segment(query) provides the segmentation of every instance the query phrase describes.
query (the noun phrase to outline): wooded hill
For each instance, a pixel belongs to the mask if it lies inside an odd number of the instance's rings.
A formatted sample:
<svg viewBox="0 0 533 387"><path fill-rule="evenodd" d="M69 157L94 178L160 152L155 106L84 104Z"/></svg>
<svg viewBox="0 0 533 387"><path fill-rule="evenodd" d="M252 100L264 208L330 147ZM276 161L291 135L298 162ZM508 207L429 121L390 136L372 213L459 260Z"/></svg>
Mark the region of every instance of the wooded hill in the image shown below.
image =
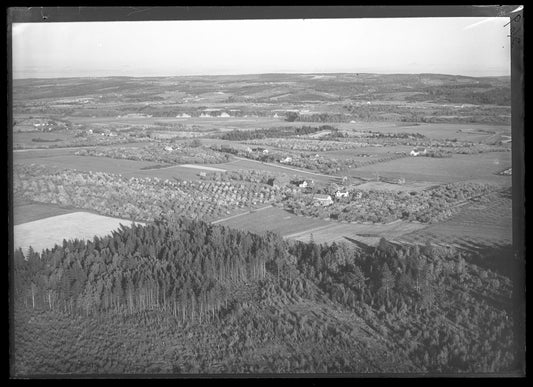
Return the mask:
<svg viewBox="0 0 533 387"><path fill-rule="evenodd" d="M515 370L517 360L510 303L513 282L507 277L472 263L472 257L464 256L453 249L434 246L401 246L382 240L376 248L357 249L345 244L320 245L313 243L289 242L272 233L261 236L184 218L166 217L146 226L123 227L108 237L85 241L69 241L41 253L16 251L14 256L15 336L15 369L21 374L55 373L196 372L499 372Z"/></svg>

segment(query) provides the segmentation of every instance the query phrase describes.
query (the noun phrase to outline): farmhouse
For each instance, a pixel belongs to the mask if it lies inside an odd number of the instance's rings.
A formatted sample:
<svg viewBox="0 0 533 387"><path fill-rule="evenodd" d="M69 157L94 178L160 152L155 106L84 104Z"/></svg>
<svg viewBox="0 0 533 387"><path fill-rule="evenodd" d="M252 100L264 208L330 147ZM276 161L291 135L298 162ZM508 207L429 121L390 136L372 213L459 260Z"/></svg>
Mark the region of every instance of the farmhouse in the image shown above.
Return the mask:
<svg viewBox="0 0 533 387"><path fill-rule="evenodd" d="M339 199L342 198L348 198L349 194L348 192L337 191L335 194L335 197Z"/></svg>
<svg viewBox="0 0 533 387"><path fill-rule="evenodd" d="M220 114L220 117L227 118L231 116L228 114L228 113L224 112Z"/></svg>
<svg viewBox="0 0 533 387"><path fill-rule="evenodd" d="M175 117L178 118L188 118L192 117L188 114L186 113L183 113L179 114Z"/></svg>
<svg viewBox="0 0 533 387"><path fill-rule="evenodd" d="M280 163L288 163L292 162L292 157L288 157L290 156L286 157L285 159L280 160Z"/></svg>
<svg viewBox="0 0 533 387"><path fill-rule="evenodd" d="M314 183L313 180L309 179L304 179L306 180L294 180L290 182L293 184L298 185L298 187L302 188L306 188L311 186Z"/></svg>
<svg viewBox="0 0 533 387"><path fill-rule="evenodd" d="M410 153L411 156L415 156L415 157L419 155L423 155L427 154L427 149L425 148L419 147L415 147Z"/></svg>
<svg viewBox="0 0 533 387"><path fill-rule="evenodd" d="M313 199L317 205L329 206L329 205L333 204L333 201L330 195L328 195L316 194Z"/></svg>
<svg viewBox="0 0 533 387"><path fill-rule="evenodd" d="M165 151L172 152L173 150L174 149L170 146L165 146L164 149Z"/></svg>

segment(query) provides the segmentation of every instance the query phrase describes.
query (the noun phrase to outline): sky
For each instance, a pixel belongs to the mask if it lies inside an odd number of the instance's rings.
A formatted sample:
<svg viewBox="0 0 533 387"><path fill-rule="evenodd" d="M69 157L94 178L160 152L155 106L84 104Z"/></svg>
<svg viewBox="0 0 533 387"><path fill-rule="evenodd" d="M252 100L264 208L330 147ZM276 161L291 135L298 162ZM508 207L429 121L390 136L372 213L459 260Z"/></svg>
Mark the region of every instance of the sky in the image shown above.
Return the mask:
<svg viewBox="0 0 533 387"><path fill-rule="evenodd" d="M104 76L161 76L283 73L433 73L474 76L493 76L510 75L510 34L509 18L462 18L323 19L158 21L124 22L21 23L12 24L12 58L14 78L94 77Z"/></svg>

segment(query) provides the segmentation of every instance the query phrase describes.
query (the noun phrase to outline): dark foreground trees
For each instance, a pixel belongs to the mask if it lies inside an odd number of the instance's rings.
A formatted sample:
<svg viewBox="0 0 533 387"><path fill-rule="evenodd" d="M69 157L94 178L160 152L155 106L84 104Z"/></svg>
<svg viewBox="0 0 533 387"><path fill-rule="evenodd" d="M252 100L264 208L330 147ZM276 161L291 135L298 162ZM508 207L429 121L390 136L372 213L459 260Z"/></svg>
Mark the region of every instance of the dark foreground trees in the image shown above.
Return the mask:
<svg viewBox="0 0 533 387"><path fill-rule="evenodd" d="M109 370L136 370L167 355L157 352L157 348L165 348L176 356L173 362L157 366L160 372L255 371L280 372L347 371L376 370L369 366L350 363L358 352L373 357L376 350L358 330L370 328L391 351L390 366L397 370L414 365L416 370L438 372L495 372L513 369L515 357L512 335L513 323L509 310L510 280L472 264L454 249L435 246L404 246L382 239L377 246L359 250L343 243L327 245L286 241L272 233L258 235L182 218L166 217L146 226L123 227L108 237L87 241L71 240L41 253L16 251L14 259L17 330L16 345L22 352L18 359L36 356L32 365L49 364L51 370L64 369L47 361L50 344L60 353L63 347L84 345L88 353L101 352L98 358L103 366L68 364L72 371L107 369L106 360L120 358L122 343L138 352L132 363L111 364ZM68 341L55 329L41 327L51 318L68 327ZM146 343L154 319L165 333ZM78 324L91 324L92 339L83 342L84 331L79 332ZM324 348L325 355L300 353L310 346ZM262 351L266 348L279 348L289 346L295 354L287 356L278 350ZM65 353L74 358L88 358L86 352L72 353L69 348ZM108 339L102 339L99 330L106 330ZM126 321L135 321L134 327L124 325ZM141 343L132 345L129 336ZM163 342L175 342L168 349ZM144 359L147 352L155 358Z"/></svg>

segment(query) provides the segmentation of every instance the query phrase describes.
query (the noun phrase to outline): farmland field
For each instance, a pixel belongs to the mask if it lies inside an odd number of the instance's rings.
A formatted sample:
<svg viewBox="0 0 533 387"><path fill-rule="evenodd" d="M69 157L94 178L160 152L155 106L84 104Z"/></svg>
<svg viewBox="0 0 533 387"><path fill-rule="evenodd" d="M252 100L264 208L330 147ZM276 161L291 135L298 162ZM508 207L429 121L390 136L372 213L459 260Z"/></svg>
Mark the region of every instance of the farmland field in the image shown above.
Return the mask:
<svg viewBox="0 0 533 387"><path fill-rule="evenodd" d="M416 182L418 181L407 182L404 184L393 184L385 182L379 181L370 181L357 185L357 190L375 190L398 191L406 191L408 192L424 190L439 184L440 183L434 182Z"/></svg>
<svg viewBox="0 0 533 387"><path fill-rule="evenodd" d="M351 170L351 173L355 175L369 178L374 177L376 173L386 177L397 178L402 177L410 181L436 181L444 183L459 181L480 181L506 186L510 185L511 179L508 177L496 175L496 173L506 168L511 167L511 152L492 152L472 155L455 155L449 158L413 157L409 157L362 167Z"/></svg>
<svg viewBox="0 0 533 387"><path fill-rule="evenodd" d="M511 198L499 196L487 203L472 204L465 207L461 212L445 221L431 225L423 229L401 236L399 240L414 243L424 243L427 241L438 244L441 243L454 245L469 249L476 249L487 246L508 245L512 244L512 202Z"/></svg>
<svg viewBox="0 0 533 387"><path fill-rule="evenodd" d="M21 159L14 158L14 164L40 164L60 169L67 168L76 169L82 171L105 172L125 175L137 172L142 168L147 168L157 165L151 162L128 160L88 156L64 155L59 156L52 156L44 158L36 157Z"/></svg>
<svg viewBox="0 0 533 387"><path fill-rule="evenodd" d="M330 225L330 221L319 219L314 219L298 216L279 208L274 207L264 210L256 211L249 214L237 217L218 223L218 224L246 231L257 233L262 233L267 231L271 231L279 234L283 236L297 232L308 230L312 228Z"/></svg>
<svg viewBox="0 0 533 387"><path fill-rule="evenodd" d="M95 236L103 236L108 235L111 231L119 228L121 223L126 226L132 224L129 220L113 218L85 212L76 212L55 216L20 224L14 226L14 243L15 249L22 248L24 252L31 246L34 250L39 252L46 248L50 249L56 244L61 244L64 239L87 239L91 240Z"/></svg>
<svg viewBox="0 0 533 387"><path fill-rule="evenodd" d="M388 237L393 238L422 229L428 226L419 223L401 222L394 222L390 224L365 224L345 223L296 215L279 208L268 209L237 217L218 223L225 226L258 233L269 231L275 232L287 238L309 242L312 234L313 241L320 243L347 241L346 237L367 243L374 244L381 237Z"/></svg>
<svg viewBox="0 0 533 387"><path fill-rule="evenodd" d="M14 205L13 214L13 219L14 225L17 225L33 221L70 213L80 211L77 209L69 209L50 204L36 203L26 203L19 205Z"/></svg>
<svg viewBox="0 0 533 387"><path fill-rule="evenodd" d="M329 243L333 241L340 242L352 241L354 240L369 245L375 245L383 237L390 239L394 239L400 237L404 234L423 229L428 226L423 224L412 222L397 221L389 224L369 224L341 223L332 221L328 226L317 228L291 234L287 238L308 242L312 239L317 243Z"/></svg>

